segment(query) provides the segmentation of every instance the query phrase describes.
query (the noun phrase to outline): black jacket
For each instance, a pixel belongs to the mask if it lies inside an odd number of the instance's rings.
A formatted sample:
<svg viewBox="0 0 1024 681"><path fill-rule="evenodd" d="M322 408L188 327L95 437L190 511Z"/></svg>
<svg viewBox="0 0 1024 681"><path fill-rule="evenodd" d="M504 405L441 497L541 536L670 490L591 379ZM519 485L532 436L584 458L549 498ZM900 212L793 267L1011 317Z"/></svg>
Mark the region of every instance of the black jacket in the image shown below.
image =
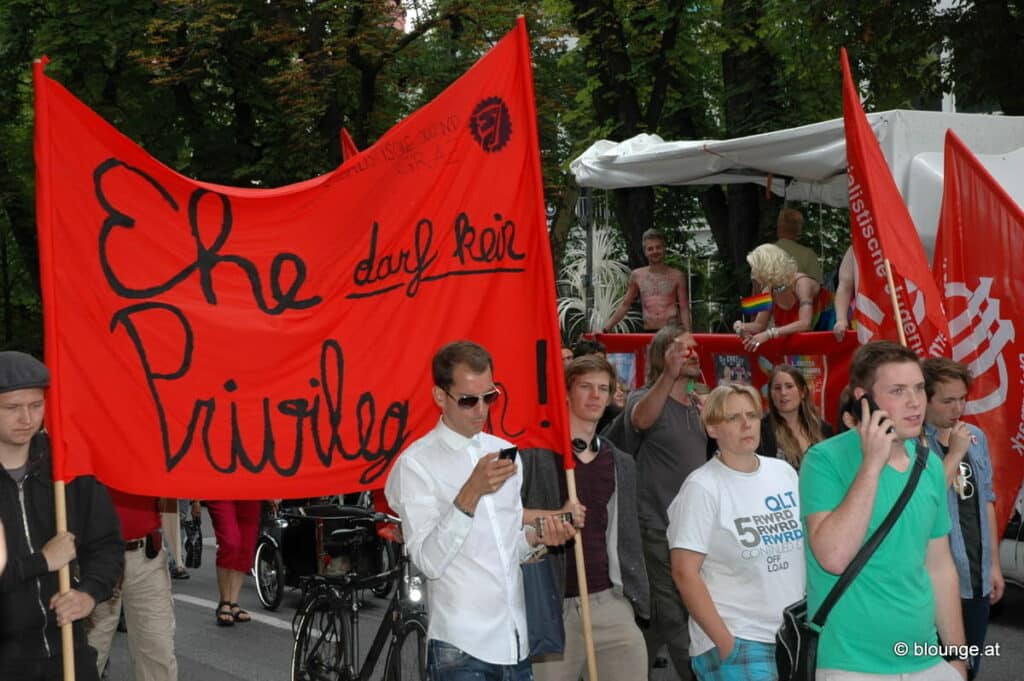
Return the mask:
<svg viewBox="0 0 1024 681"><path fill-rule="evenodd" d="M60 634L54 613L49 607L50 598L58 592L58 572L49 572L41 547L56 534L54 494L48 436L40 432L31 441L27 475L19 486L5 470L0 469L0 518L3 522L8 552L8 564L0 578L0 661L15 659L59 657L61 653ZM124 545L117 516L106 488L91 476L77 478L66 486L67 529L76 537L76 559L70 564L72 588L88 593L98 603L109 598L123 571ZM85 645L83 621L74 622L76 648Z"/></svg>

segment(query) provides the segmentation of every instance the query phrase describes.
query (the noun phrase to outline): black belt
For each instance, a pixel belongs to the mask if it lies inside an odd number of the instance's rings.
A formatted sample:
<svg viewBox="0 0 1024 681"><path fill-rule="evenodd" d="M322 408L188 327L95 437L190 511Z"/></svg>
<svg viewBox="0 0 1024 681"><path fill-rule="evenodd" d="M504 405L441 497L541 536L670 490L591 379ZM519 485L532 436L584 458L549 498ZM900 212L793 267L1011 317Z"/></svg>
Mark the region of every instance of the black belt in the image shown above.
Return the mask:
<svg viewBox="0 0 1024 681"><path fill-rule="evenodd" d="M146 538L141 538L139 539L133 540L125 542L125 552L134 551L142 548L145 546Z"/></svg>

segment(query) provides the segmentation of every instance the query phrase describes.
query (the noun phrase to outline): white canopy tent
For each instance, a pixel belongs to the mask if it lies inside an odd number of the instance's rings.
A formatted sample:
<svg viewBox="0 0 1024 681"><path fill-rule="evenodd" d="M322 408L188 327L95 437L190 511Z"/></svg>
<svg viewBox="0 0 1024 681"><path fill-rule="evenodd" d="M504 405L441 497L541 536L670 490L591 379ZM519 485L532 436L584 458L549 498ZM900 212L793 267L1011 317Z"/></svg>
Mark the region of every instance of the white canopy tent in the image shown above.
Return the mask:
<svg viewBox="0 0 1024 681"><path fill-rule="evenodd" d="M656 135L642 134L619 143L603 140L596 142L569 165L579 186L606 189L656 185L697 185L751 182L770 187L773 192L789 200L806 201L841 207L848 205L844 121L840 118L810 125L728 140L665 141ZM983 162L1021 206L1024 201L1024 117L896 110L867 115L928 252L933 246L941 202L945 130L952 129Z"/></svg>

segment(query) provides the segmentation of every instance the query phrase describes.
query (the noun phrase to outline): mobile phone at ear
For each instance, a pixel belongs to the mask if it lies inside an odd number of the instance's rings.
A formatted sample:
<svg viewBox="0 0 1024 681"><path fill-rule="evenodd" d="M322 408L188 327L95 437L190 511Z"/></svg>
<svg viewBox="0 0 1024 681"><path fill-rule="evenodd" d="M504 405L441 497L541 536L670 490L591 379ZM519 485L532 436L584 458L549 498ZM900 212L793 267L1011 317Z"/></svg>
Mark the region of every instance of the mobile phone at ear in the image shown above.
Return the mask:
<svg viewBox="0 0 1024 681"><path fill-rule="evenodd" d="M506 460L515 461L517 454L518 450L519 449L515 446L507 448L500 449L498 458Z"/></svg>
<svg viewBox="0 0 1024 681"><path fill-rule="evenodd" d="M870 394L866 393L859 398L850 397L843 405L843 411L850 414L859 422L862 415L862 400L866 400L869 408L869 416L880 409Z"/></svg>
<svg viewBox="0 0 1024 681"><path fill-rule="evenodd" d="M845 410L851 413L859 423L862 412L861 402L866 400L869 411L869 419L876 411L880 411L880 408L871 395L865 392L860 398L852 400L847 403ZM893 432L895 427L891 426L886 432Z"/></svg>

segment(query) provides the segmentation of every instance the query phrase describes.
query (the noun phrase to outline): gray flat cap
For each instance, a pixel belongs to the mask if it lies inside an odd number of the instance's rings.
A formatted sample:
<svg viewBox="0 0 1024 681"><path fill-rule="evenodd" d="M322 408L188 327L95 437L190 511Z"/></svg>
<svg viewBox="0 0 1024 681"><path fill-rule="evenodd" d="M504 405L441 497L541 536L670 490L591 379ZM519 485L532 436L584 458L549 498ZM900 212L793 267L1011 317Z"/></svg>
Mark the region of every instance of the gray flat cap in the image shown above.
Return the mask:
<svg viewBox="0 0 1024 681"><path fill-rule="evenodd" d="M47 388L50 383L50 372L44 364L29 354L16 351L2 351L0 355L0 393L4 393L27 388Z"/></svg>

